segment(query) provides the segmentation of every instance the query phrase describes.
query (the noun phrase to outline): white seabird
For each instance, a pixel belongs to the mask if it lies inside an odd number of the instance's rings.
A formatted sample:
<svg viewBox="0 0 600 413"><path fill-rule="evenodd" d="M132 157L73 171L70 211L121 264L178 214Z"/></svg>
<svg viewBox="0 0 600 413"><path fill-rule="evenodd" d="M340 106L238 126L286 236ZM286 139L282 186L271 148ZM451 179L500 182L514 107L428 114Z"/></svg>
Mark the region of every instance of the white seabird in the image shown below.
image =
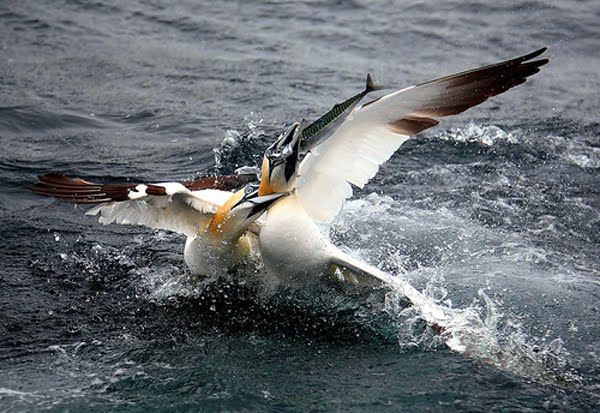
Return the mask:
<svg viewBox="0 0 600 413"><path fill-rule="evenodd" d="M402 89L356 107L327 139L310 150L303 160L299 162L302 133L300 124L291 125L291 132L267 149L264 156L259 196L279 191L290 191L291 195L274 203L269 207L259 235L259 243L263 262L268 272L288 284L304 285L317 282L320 277L333 277L356 283L382 282L395 287L415 305L429 324L444 329L449 327L448 320L451 316L448 312L398 277L392 276L350 256L331 243L321 230L322 226L329 224L339 212L345 200L352 195L352 186L363 187L377 172L379 168L409 137L437 124L436 118L460 113L523 82L547 63L547 59L533 60L544 52L544 48L527 55ZM454 349L460 350L460 344L454 343ZM453 345L450 338L448 344Z"/></svg>
<svg viewBox="0 0 600 413"><path fill-rule="evenodd" d="M217 187L227 188L245 182L248 178L234 176L203 179L184 183L172 182L148 184L97 184L77 178L70 178L61 174L51 173L40 177L40 181L33 187L33 193L49 196L73 203L101 203L88 211L86 215L100 215L99 221L104 224L114 223L139 225L176 232L187 236L184 252L185 262L193 274L211 276L221 275L245 259L256 244L255 230L250 227L261 216L268 206L287 195L286 193L273 193L258 197L258 189L250 185L234 193L225 190L196 188Z"/></svg>

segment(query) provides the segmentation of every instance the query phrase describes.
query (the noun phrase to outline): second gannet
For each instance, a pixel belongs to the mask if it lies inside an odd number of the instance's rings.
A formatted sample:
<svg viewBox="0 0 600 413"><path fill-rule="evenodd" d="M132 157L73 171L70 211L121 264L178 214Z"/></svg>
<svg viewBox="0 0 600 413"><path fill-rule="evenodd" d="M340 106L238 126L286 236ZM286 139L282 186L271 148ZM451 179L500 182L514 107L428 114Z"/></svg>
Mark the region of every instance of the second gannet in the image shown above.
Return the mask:
<svg viewBox="0 0 600 413"><path fill-rule="evenodd" d="M318 225L330 223L340 210L345 200L352 195L352 185L362 188L377 172L380 164L386 161L409 137L437 124L436 118L459 113L526 81L528 77L538 72L548 59L532 60L544 52L544 48L527 55L402 89L356 107L329 137L310 149L309 153L299 162L298 149L302 135L299 123L293 124L285 138L274 143L265 153L259 194L263 195L273 191L290 191L291 195L270 205L258 236L263 262L268 272L286 283L304 285L317 282L320 277L333 277L356 283L382 282L396 287L414 304L419 308L424 319L433 326L445 328L444 321L448 316L443 309L404 281L350 256L331 243Z"/></svg>
<svg viewBox="0 0 600 413"><path fill-rule="evenodd" d="M104 224L112 223L142 225L152 228L173 231L187 236L184 252L184 259L191 272L197 275L212 276L221 275L241 262L256 245L256 236L250 227L272 203L285 197L287 193L275 193L259 196L257 187L249 185L234 193L217 189L195 189L208 187L213 188L218 187L227 188L245 181L244 177L234 177L206 178L202 181L172 182L145 184L98 184L56 173L40 176L38 183L33 188L33 192L40 195L53 197L67 202L87 204L100 203L88 211L86 215L100 215L99 221Z"/></svg>

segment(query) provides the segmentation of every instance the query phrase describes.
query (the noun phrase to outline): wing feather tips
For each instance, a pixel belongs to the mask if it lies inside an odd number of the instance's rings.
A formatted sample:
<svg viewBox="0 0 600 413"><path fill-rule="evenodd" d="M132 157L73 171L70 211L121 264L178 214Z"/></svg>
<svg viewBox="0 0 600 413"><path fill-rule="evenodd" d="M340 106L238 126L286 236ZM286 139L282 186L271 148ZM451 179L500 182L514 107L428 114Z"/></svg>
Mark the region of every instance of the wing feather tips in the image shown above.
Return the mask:
<svg viewBox="0 0 600 413"><path fill-rule="evenodd" d="M60 173L50 173L38 177L38 181L32 188L32 192L38 195L56 198L65 202L86 204L87 203L99 203L104 202L128 200L128 191L136 186L132 184L118 185L104 185L91 182L78 178L71 178Z"/></svg>
<svg viewBox="0 0 600 413"><path fill-rule="evenodd" d="M516 59L516 60L520 60L522 62L528 61L533 59L539 56L545 52L546 50L547 52L547 47L543 47L541 48L536 50L528 54L522 56Z"/></svg>
<svg viewBox="0 0 600 413"><path fill-rule="evenodd" d="M514 87L526 82L529 77L539 72L541 67L550 61L546 59L528 61L529 59L537 57L547 49L542 48L536 51L521 57L450 76L427 83L422 84L422 88L434 87L439 88L438 97L432 97L429 102L421 107L415 109L414 114L419 116L430 117L442 117L461 113L483 102L492 97L503 93Z"/></svg>
<svg viewBox="0 0 600 413"><path fill-rule="evenodd" d="M47 174L39 176L38 178L40 182L56 185L71 186L100 186L100 185L78 178L72 178L65 175L61 173L56 172L52 172Z"/></svg>
<svg viewBox="0 0 600 413"><path fill-rule="evenodd" d="M512 68L520 66L522 67L526 66L531 67L540 67L548 63L550 59L542 59L534 61L530 60L539 56L548 49L544 47L530 53L522 56L507 60L494 63L477 68L453 74L440 78L422 83L414 86L417 87L440 83L444 83L450 81L456 82L459 79L467 79L469 75L484 73L501 69Z"/></svg>

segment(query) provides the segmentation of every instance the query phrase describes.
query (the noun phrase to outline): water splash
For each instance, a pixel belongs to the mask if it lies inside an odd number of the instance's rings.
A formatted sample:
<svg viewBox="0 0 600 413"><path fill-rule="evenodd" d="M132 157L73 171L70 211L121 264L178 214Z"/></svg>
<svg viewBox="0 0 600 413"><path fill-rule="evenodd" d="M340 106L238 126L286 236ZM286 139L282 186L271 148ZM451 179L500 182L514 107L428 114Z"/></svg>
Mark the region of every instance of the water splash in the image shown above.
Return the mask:
<svg viewBox="0 0 600 413"><path fill-rule="evenodd" d="M453 128L436 135L436 139L461 143L476 143L487 147L491 147L500 142L512 144L517 144L519 140L516 135L505 131L499 127L494 125L481 125L471 122L465 127L457 128Z"/></svg>
<svg viewBox="0 0 600 413"><path fill-rule="evenodd" d="M568 370L570 355L560 338L551 338L549 334L541 338L532 337L525 333L523 324L503 314L500 303L490 298L482 288L478 292L478 298L469 306L462 308L453 307L451 300L447 299L447 292L442 286L431 283L422 292L422 299L412 306L405 307L405 293L394 288L385 296L385 310L397 320L399 345L403 349L425 349L430 351L440 349L444 344L451 349L475 360L541 383L561 385L581 382L581 378L573 371ZM425 328L422 319L426 319L431 328Z"/></svg>
<svg viewBox="0 0 600 413"><path fill-rule="evenodd" d="M215 166L218 171L229 169L233 166L237 169L248 167L248 163L254 168L258 163L258 158L259 152L255 150L256 143L261 137L265 135L264 124L264 120L257 117L253 112L245 117L247 130L243 132L231 129L225 131L225 135L220 145L213 150L215 161Z"/></svg>
<svg viewBox="0 0 600 413"><path fill-rule="evenodd" d="M473 358L534 380L545 382L573 382L578 380L576 375L565 370L569 363L569 356L560 338L551 338L550 334L540 338L527 335L527 319L521 320L511 314L501 302L491 298L484 289L477 290L476 296L461 297L463 301L472 302L457 306L450 297L457 298L447 290L442 274L449 264L469 264L475 258L512 259L510 252L528 245L512 233L503 233L480 226L467 218L468 214L444 207L422 210L411 208L409 204L399 206L391 197L372 194L360 200L352 201L336 225L337 236L354 234L356 239L349 243L352 251L369 261L379 261L387 271L399 272L400 277L406 277L410 287L425 279L425 286L415 292L418 305L406 306L406 288L389 291L385 298L385 310L396 323L398 341L401 348L408 349L414 348L437 349L446 344L451 348ZM182 262L153 264L144 266L136 265L118 250L107 250L97 245L90 251L97 259L86 263L87 270L93 273L102 271L101 262L117 263L136 277L149 294L150 301L159 302L179 297L202 297L215 280L194 280L182 267ZM243 152L265 133L259 122L248 122L249 133L242 134L236 131L228 131L221 145L215 149L215 158L218 167L240 166L231 159ZM442 140L476 143L489 147L500 142L517 143L516 137L496 127L471 124L467 128L450 131L437 137ZM427 328L423 322L424 314L429 324L438 324L438 330ZM416 247L408 250L399 245L412 240ZM529 249L542 259L546 253L539 249ZM353 226L366 224L365 231L352 231ZM207 308L214 313L220 310L214 302ZM246 155L237 159L244 164L248 164ZM364 307L356 311L364 316ZM462 270L469 271L469 265L464 265ZM374 237L378 238L377 242L371 243ZM250 153L257 154L255 147Z"/></svg>
<svg viewBox="0 0 600 413"><path fill-rule="evenodd" d="M574 165L582 169L592 171L600 168L600 148L597 142L593 143L593 138L584 138L586 139L558 136L555 135L548 138L548 144L551 148L552 153L556 153L564 163Z"/></svg>
<svg viewBox="0 0 600 413"><path fill-rule="evenodd" d="M539 382L558 384L578 382L580 377L569 369L570 355L561 339L548 332L542 338L528 335L528 319L521 320L500 301L489 297L497 292L491 287L476 289L469 300L472 286L465 287L465 281L457 279L459 291L448 291L443 274L460 271L464 280L472 278L466 272L472 271L472 263L498 261L497 272L511 270L502 264L502 260L531 262L531 250L542 256L546 253L528 244L516 235L502 234L479 226L447 209L421 211L406 207L400 208L392 198L371 194L366 197L349 203L336 225L336 236L341 236L353 246L353 253L369 261L379 257L379 267L396 274L391 291L386 294L385 309L396 322L398 342L402 349L418 349L436 350L446 345L452 349L474 359ZM394 243L415 243L416 238L421 257L427 257L427 267L404 258L405 253L414 256L417 249L394 247ZM376 240L363 228L364 222L376 230ZM406 297L412 295L412 306L406 306ZM411 286L420 284L420 290L412 291ZM423 319L432 327L427 329ZM464 302L457 306L453 301ZM402 209L401 215L395 213Z"/></svg>

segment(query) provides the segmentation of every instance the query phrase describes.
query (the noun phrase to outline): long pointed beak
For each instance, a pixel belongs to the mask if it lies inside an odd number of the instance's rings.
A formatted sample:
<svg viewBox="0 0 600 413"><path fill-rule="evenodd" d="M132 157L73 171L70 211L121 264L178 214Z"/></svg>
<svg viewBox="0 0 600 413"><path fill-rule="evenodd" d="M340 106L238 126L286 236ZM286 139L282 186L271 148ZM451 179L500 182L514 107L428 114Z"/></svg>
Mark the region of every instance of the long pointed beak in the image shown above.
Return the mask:
<svg viewBox="0 0 600 413"><path fill-rule="evenodd" d="M297 150L298 150L301 142L302 134L302 128L300 123L297 123L293 126L295 126L294 131L294 133L292 137L292 141L291 145Z"/></svg>
<svg viewBox="0 0 600 413"><path fill-rule="evenodd" d="M266 151L265 156L272 158L272 161L277 161L277 158L285 158L290 155L289 150L296 151L298 150L302 134L302 129L299 122L295 122L283 133L279 137Z"/></svg>
<svg viewBox="0 0 600 413"><path fill-rule="evenodd" d="M291 179L291 176L296 172L297 166L299 159L300 149L302 134L300 124L296 123L291 140L289 144L293 152L287 157L285 161L286 165L285 167L286 175L286 179Z"/></svg>
<svg viewBox="0 0 600 413"><path fill-rule="evenodd" d="M279 200L289 195L289 191L284 193L273 193L268 195L258 196L250 200L248 200L256 205L251 209L256 212L261 209L264 210L268 209L268 208Z"/></svg>
<svg viewBox="0 0 600 413"><path fill-rule="evenodd" d="M301 143L302 139L302 131L303 129L301 124L296 122L295 127L296 125L295 131L292 137L292 141L291 145L296 153L299 153Z"/></svg>
<svg viewBox="0 0 600 413"><path fill-rule="evenodd" d="M274 193L267 195L259 196L249 199L246 201L249 205L249 209L246 215L248 219L256 219L263 213L271 206L279 200L289 195L287 191L286 193Z"/></svg>
<svg viewBox="0 0 600 413"><path fill-rule="evenodd" d="M236 209L243 208L248 210L247 217L261 213L268 209L272 205L279 200L289 195L289 192L272 193L266 195L258 196L258 190L251 187L247 187L246 194L231 208L231 212Z"/></svg>
<svg viewBox="0 0 600 413"><path fill-rule="evenodd" d="M288 129L284 134L282 134L280 138L276 144L277 147L282 147L286 145L291 145L289 146L295 147L297 142L299 141L301 136L300 129L300 122L294 122Z"/></svg>

